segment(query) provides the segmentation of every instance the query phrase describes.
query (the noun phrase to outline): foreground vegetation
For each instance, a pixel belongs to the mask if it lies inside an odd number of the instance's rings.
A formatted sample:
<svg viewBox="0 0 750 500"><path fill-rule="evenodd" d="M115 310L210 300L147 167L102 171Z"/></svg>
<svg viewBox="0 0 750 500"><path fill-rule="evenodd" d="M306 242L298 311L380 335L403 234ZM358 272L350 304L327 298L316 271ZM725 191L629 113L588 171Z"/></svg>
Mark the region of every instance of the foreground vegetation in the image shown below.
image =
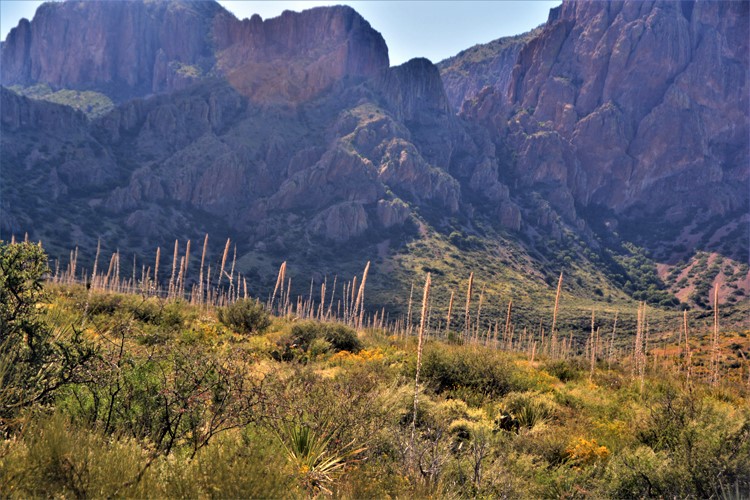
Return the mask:
<svg viewBox="0 0 750 500"><path fill-rule="evenodd" d="M506 497L745 497L750 495L750 410L746 368L711 385L683 368L681 358L647 352L646 357L568 356L500 350L497 343L472 342L458 334L420 342L415 335L400 335L378 328L354 329L342 323L304 320L288 308L281 317L269 317L265 306L249 298L237 298L232 305L219 307L139 294L108 293L78 285L45 285L46 257L39 247L28 243L0 246L0 482L4 496L123 497L301 497L332 495L343 497L417 496Z"/></svg>

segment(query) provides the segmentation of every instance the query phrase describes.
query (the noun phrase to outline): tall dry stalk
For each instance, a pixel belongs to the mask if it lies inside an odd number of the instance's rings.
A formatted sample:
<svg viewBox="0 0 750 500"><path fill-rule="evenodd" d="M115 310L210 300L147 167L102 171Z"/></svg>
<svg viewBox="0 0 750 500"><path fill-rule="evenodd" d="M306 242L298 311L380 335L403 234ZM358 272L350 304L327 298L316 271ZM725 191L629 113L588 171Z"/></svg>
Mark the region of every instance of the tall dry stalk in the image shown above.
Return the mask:
<svg viewBox="0 0 750 500"><path fill-rule="evenodd" d="M596 354L596 350L595 323L595 312L592 308L591 322L590 345L590 372L589 381L592 382L595 368Z"/></svg>
<svg viewBox="0 0 750 500"><path fill-rule="evenodd" d="M185 257L184 268L182 275L181 287L180 292L180 296L184 298L184 294L185 284L187 280L187 276L191 249L191 240L188 239L186 247Z"/></svg>
<svg viewBox="0 0 750 500"><path fill-rule="evenodd" d="M640 302L638 307L635 344L634 349L634 374L640 379L640 394L644 393L643 392L645 377L645 366L646 362L644 348L644 326L646 319L645 302Z"/></svg>
<svg viewBox="0 0 750 500"><path fill-rule="evenodd" d="M326 295L326 280L324 280L324 281L321 285L321 299L319 307L319 312L318 319L319 321L323 321L325 303Z"/></svg>
<svg viewBox="0 0 750 500"><path fill-rule="evenodd" d="M411 336L412 324L412 315L413 299L414 281L412 280L409 297L408 303L407 318L407 326L405 334L407 336Z"/></svg>
<svg viewBox="0 0 750 500"><path fill-rule="evenodd" d="M551 339L551 353L554 358L555 356L556 347L557 341L557 336L556 327L557 317L559 309L559 303L563 278L563 273L561 272L558 282L553 313L553 318L551 332L550 331Z"/></svg>
<svg viewBox="0 0 750 500"><path fill-rule="evenodd" d="M104 283L105 290L111 289L111 282L114 278L114 273L116 257L116 253L113 253L111 257L107 273L105 279L105 285Z"/></svg>
<svg viewBox="0 0 750 500"><path fill-rule="evenodd" d="M219 272L219 276L217 282L217 289L220 285L223 277L229 250L230 248L230 238L228 238L225 247L222 258L221 265Z"/></svg>
<svg viewBox="0 0 750 500"><path fill-rule="evenodd" d="M160 259L160 247L157 247L156 256L155 255L154 277L154 292L158 292L158 285L159 287L158 280L159 265Z"/></svg>
<svg viewBox="0 0 750 500"><path fill-rule="evenodd" d="M688 326L687 311L686 308L683 312L683 322L685 345L685 352L686 374L686 383L689 384L691 383L692 368L692 354L690 349L688 333Z"/></svg>
<svg viewBox="0 0 750 500"><path fill-rule="evenodd" d="M355 321L357 321L357 329L361 329L363 321L364 313L364 297L366 281L368 273L370 266L370 261L368 261L365 267L362 278L357 297L355 304ZM359 316L357 320L357 311L359 311Z"/></svg>
<svg viewBox="0 0 750 500"><path fill-rule="evenodd" d="M131 283L130 287L134 289L135 289L136 283L137 257L135 253L133 255L133 266L132 270Z"/></svg>
<svg viewBox="0 0 750 500"><path fill-rule="evenodd" d="M175 241L172 268L169 284L168 293L168 297L172 297L174 295L175 277L178 255L178 240L176 239Z"/></svg>
<svg viewBox="0 0 750 500"><path fill-rule="evenodd" d="M269 306L269 310L272 311L276 296L279 291L280 287L283 289L283 285L285 276L287 262L285 261L281 263L277 276L276 282Z"/></svg>
<svg viewBox="0 0 750 500"><path fill-rule="evenodd" d="M231 300L231 294L234 293L236 294L236 285L234 285L234 273L236 261L237 251L236 243L233 247L233 258L230 271L228 278L229 280L229 286L230 302Z"/></svg>
<svg viewBox="0 0 750 500"><path fill-rule="evenodd" d="M714 317L712 341L711 356L711 385L716 386L719 381L719 286L717 282L714 289Z"/></svg>
<svg viewBox="0 0 750 500"><path fill-rule="evenodd" d="M506 339L510 329L511 314L512 306L512 299L510 299L508 303L504 332L503 336L504 340Z"/></svg>
<svg viewBox="0 0 750 500"><path fill-rule="evenodd" d="M202 304L204 303L204 287L203 283L204 271L205 260L207 251L208 238L208 234L205 234L202 253L201 257L201 261L199 275L199 303Z"/></svg>
<svg viewBox="0 0 750 500"><path fill-rule="evenodd" d="M332 312L332 307L335 300L335 294L337 282L337 275L335 275L334 278L328 309L326 315L326 319L330 319Z"/></svg>
<svg viewBox="0 0 750 500"><path fill-rule="evenodd" d="M283 305L282 310L286 314L291 315L291 304L290 302L292 278L290 277L287 281L286 294L283 300ZM286 273L286 267L285 270ZM282 290L283 292L283 287Z"/></svg>
<svg viewBox="0 0 750 500"><path fill-rule="evenodd" d="M97 270L98 262L100 254L101 246L101 238L99 238L97 243L97 247L94 264L93 263L93 268L91 282L91 289L95 289L97 281Z"/></svg>
<svg viewBox="0 0 750 500"><path fill-rule="evenodd" d="M476 324L474 331L474 342L475 344L479 342L479 334L480 324L481 312L484 299L485 287L483 286L480 294L478 307L477 311Z"/></svg>
<svg viewBox="0 0 750 500"><path fill-rule="evenodd" d="M453 306L454 302L454 291L451 291L448 308L446 322L446 337L450 337L450 327L452 315Z"/></svg>
<svg viewBox="0 0 750 500"><path fill-rule="evenodd" d="M180 259L179 271L176 284L176 291L175 298L182 299L183 297L182 293L183 287L183 283L185 268L185 258L183 255Z"/></svg>
<svg viewBox="0 0 750 500"><path fill-rule="evenodd" d="M71 277L72 283L74 283L76 278L77 263L78 259L79 249L76 245L75 249L72 262L71 271ZM25 242L28 243L28 233L26 233L25 236Z"/></svg>
<svg viewBox="0 0 750 500"><path fill-rule="evenodd" d="M617 323L618 317L618 311L616 311L612 330L611 337L609 345L607 358L608 360L608 369L609 369L611 362L614 342Z"/></svg>
<svg viewBox="0 0 750 500"><path fill-rule="evenodd" d="M474 280L473 272L471 272L470 275L467 288L467 295L465 311L464 336L464 342L469 341L470 329L470 309L473 287L473 278Z"/></svg>
<svg viewBox="0 0 750 500"><path fill-rule="evenodd" d="M347 322L353 326L354 326L354 317L356 313L354 310L355 302L355 296L354 291L357 285L357 276L355 275L350 283L349 290L349 300L348 309Z"/></svg>
<svg viewBox="0 0 750 500"><path fill-rule="evenodd" d="M429 272L426 278L423 296L420 326L418 338L417 355L414 398L412 426L411 425L410 455L413 449L414 445L418 405L419 378L421 367L421 363L427 314L431 281L431 275Z"/></svg>

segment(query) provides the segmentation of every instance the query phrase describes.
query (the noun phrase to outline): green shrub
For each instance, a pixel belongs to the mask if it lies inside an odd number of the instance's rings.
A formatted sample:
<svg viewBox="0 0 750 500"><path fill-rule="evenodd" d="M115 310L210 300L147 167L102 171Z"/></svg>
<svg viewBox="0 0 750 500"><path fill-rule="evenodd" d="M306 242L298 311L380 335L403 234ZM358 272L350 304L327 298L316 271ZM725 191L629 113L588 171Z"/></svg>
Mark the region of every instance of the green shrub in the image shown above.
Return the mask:
<svg viewBox="0 0 750 500"><path fill-rule="evenodd" d="M355 353L359 352L362 348L362 344L357 335L356 331L342 324L336 323L324 323L310 321L293 325L291 332L291 337L290 342L304 351L308 350L316 339L322 339L328 342L334 351L347 351Z"/></svg>
<svg viewBox="0 0 750 500"><path fill-rule="evenodd" d="M0 459L0 484L4 485L3 497L12 498L37 498L42 497L77 498L142 497L154 495L151 471L143 469L147 456L134 439L112 439L97 432L74 425L62 415L57 414L31 423L21 439L15 440ZM135 481L144 470L140 481Z"/></svg>
<svg viewBox="0 0 750 500"><path fill-rule="evenodd" d="M30 243L7 244L0 240L0 430L6 430L20 410L26 407L50 403L56 391L73 380L84 371L85 365L95 357L95 348L84 340L80 332L72 328L68 331L52 329L45 319L40 306L45 296L43 285L43 275L48 272L46 253L38 246Z"/></svg>
<svg viewBox="0 0 750 500"><path fill-rule="evenodd" d="M512 361L500 352L484 349L475 350L467 347L438 345L429 346L425 351L422 363L422 376L426 383L431 385L437 392L452 391L459 391L464 399L474 394L476 396L501 396L511 391L525 389L526 385L522 380L515 376Z"/></svg>
<svg viewBox="0 0 750 500"><path fill-rule="evenodd" d="M582 377L583 370L579 363L575 361L558 360L556 361L549 361L544 365L544 369L551 375L555 376L562 382L566 382L578 380Z"/></svg>
<svg viewBox="0 0 750 500"><path fill-rule="evenodd" d="M512 392L503 398L501 413L496 421L496 425L510 419L517 423L518 427L530 429L548 421L552 418L556 410L556 406L550 397L536 393L526 393Z"/></svg>
<svg viewBox="0 0 750 500"><path fill-rule="evenodd" d="M261 304L251 299L242 299L226 307L218 308L218 319L227 326L235 330L239 333L250 334L258 334L262 333L270 326L271 322L269 315Z"/></svg>

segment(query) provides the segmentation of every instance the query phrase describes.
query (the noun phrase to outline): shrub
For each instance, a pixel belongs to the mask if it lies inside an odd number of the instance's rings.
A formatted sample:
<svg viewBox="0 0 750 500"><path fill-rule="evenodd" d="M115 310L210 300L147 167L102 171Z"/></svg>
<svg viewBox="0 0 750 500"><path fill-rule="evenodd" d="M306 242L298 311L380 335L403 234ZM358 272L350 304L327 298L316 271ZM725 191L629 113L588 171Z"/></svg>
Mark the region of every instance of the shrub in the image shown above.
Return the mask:
<svg viewBox="0 0 750 500"><path fill-rule="evenodd" d="M242 299L228 306L218 309L218 319L224 324L240 333L251 334L259 334L265 331L271 323L269 315L261 304L251 299Z"/></svg>
<svg viewBox="0 0 750 500"><path fill-rule="evenodd" d="M291 337L290 342L296 345L303 350L307 352L315 339L322 339L329 343L334 351L347 351L355 353L359 352L362 348L362 344L357 335L356 331L342 324L336 323L322 323L309 321L294 325L291 331Z"/></svg>
<svg viewBox="0 0 750 500"><path fill-rule="evenodd" d="M507 395L502 402L502 410L496 421L498 427L503 428L502 424L509 421L517 423L514 430L518 430L519 427L529 429L546 422L551 419L555 412L556 406L549 397L536 393L522 393L514 392Z"/></svg>
<svg viewBox="0 0 750 500"><path fill-rule="evenodd" d="M578 380L582 377L582 367L577 363L573 361L557 360L559 361L550 361L545 363L544 367L547 372L556 377L562 382L566 382Z"/></svg>
<svg viewBox="0 0 750 500"><path fill-rule="evenodd" d="M477 395L501 396L513 390L525 389L524 384L521 380L514 376L512 363L501 353L483 349L476 351L465 347L433 345L425 353L422 363L422 374L426 383L431 384L437 392L459 390L466 398L471 394L464 394L462 390L466 390Z"/></svg>
<svg viewBox="0 0 750 500"><path fill-rule="evenodd" d="M0 430L4 428L22 408L50 402L58 389L74 380L83 370L84 365L95 356L95 349L73 328L71 335L63 335L64 331L55 331L44 321L40 306L45 296L43 288L43 275L48 271L46 255L40 247L30 243L8 244L0 242Z"/></svg>

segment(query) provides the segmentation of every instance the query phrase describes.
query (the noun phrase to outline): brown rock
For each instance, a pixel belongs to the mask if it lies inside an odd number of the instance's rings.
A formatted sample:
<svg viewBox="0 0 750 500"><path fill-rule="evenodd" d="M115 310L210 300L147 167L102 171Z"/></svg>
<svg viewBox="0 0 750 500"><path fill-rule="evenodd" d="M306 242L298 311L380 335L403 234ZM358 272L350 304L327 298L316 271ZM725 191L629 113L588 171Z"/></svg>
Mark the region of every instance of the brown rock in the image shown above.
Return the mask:
<svg viewBox="0 0 750 500"><path fill-rule="evenodd" d="M641 215L662 213L667 206L687 215L689 205L713 212L712 188L730 200L722 210L734 210L747 203L750 174L745 164L749 155L748 80L749 5L745 2L570 2L553 10L541 33L520 50L507 96L495 91L482 93L463 115L496 129L497 137L507 137L518 156L516 171L524 186L540 189L571 223L574 217L573 200L583 206L600 204L620 214L637 209ZM558 136L546 136L553 129ZM550 192L550 183L558 185Z"/></svg>
<svg viewBox="0 0 750 500"><path fill-rule="evenodd" d="M379 200L377 206L377 216L380 223L386 228L403 225L404 222L409 218L411 211L407 204L398 198L393 200Z"/></svg>
<svg viewBox="0 0 750 500"><path fill-rule="evenodd" d="M332 206L322 212L315 217L311 224L311 230L315 233L325 237L335 242L340 243L346 242L352 238L360 235L366 231L368 227L368 217L362 204L355 202L344 202Z"/></svg>

